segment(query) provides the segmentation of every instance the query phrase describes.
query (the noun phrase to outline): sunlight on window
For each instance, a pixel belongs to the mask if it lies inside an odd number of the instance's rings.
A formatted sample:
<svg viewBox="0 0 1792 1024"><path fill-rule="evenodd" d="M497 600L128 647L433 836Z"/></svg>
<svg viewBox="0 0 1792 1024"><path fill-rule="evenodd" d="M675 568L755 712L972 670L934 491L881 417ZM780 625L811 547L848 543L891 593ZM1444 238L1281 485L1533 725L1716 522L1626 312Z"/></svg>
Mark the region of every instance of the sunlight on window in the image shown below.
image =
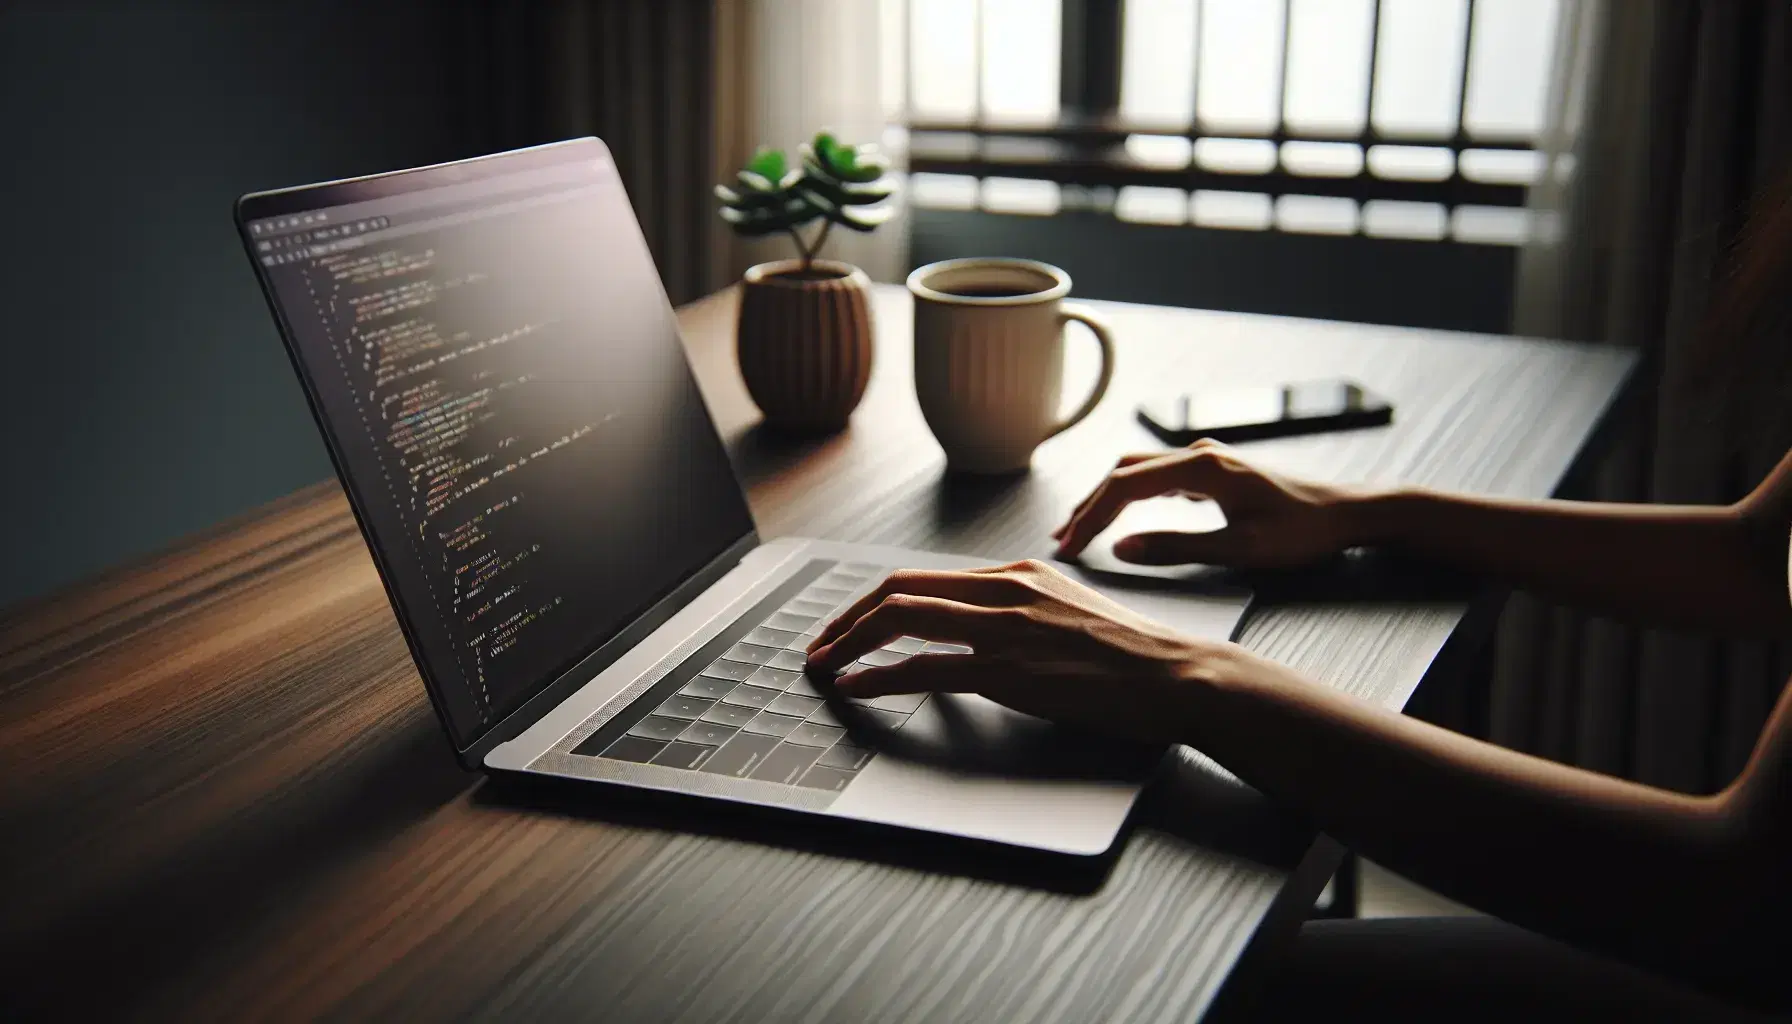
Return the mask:
<svg viewBox="0 0 1792 1024"><path fill-rule="evenodd" d="M1148 186L1126 186L1117 191L1112 214L1119 220L1137 223L1180 225L1186 221L1189 211L1189 194L1182 189Z"/></svg>
<svg viewBox="0 0 1792 1024"><path fill-rule="evenodd" d="M1523 245L1529 240L1531 232L1530 212L1523 208L1464 205L1453 210L1451 235L1458 242L1517 246Z"/></svg>
<svg viewBox="0 0 1792 1024"><path fill-rule="evenodd" d="M914 173L909 176L907 184L907 198L912 205L935 209L971 210L977 206L979 187L978 179L970 176L929 173Z"/></svg>
<svg viewBox="0 0 1792 1024"><path fill-rule="evenodd" d="M1264 174L1274 169L1277 161L1277 149L1273 142L1259 139L1201 138L1195 142L1193 149L1196 164L1203 169L1220 173L1247 174Z"/></svg>
<svg viewBox="0 0 1792 1024"><path fill-rule="evenodd" d="M1124 150L1132 159L1143 165L1159 168L1182 168L1189 164L1193 151L1193 141L1186 137L1179 136L1134 134L1127 137L1124 144Z"/></svg>
<svg viewBox="0 0 1792 1024"><path fill-rule="evenodd" d="M1378 51L1374 76L1372 124L1384 134L1417 137L1446 137L1456 132L1462 70L1464 37L1467 30L1467 0L1381 0Z"/></svg>
<svg viewBox="0 0 1792 1024"><path fill-rule="evenodd" d="M1361 173L1364 165L1363 148L1353 143L1290 141L1281 145L1281 165L1292 174L1319 177L1353 177Z"/></svg>
<svg viewBox="0 0 1792 1024"><path fill-rule="evenodd" d="M1059 108L1060 28L1061 0L981 0L982 89L983 113L986 120L1015 123L1049 122L1056 118Z"/></svg>
<svg viewBox="0 0 1792 1024"><path fill-rule="evenodd" d="M976 7L964 0L910 0L910 63L913 112L915 116L969 121L976 116L977 97L976 60Z"/></svg>
<svg viewBox="0 0 1792 1024"><path fill-rule="evenodd" d="M905 116L907 68L905 59L907 54L903 34L907 0L879 0L879 83L881 104L886 120L894 122Z"/></svg>
<svg viewBox="0 0 1792 1024"><path fill-rule="evenodd" d="M1496 184L1529 185L1537 181L1541 174L1544 160L1541 153L1530 150L1509 150L1465 149L1459 154L1458 161L1462 177L1472 181Z"/></svg>
<svg viewBox="0 0 1792 1024"><path fill-rule="evenodd" d="M1306 133L1338 135L1359 132L1365 126L1370 86L1371 45L1374 26L1374 0L1293 0L1290 12L1284 116L1289 127Z"/></svg>
<svg viewBox="0 0 1792 1024"><path fill-rule="evenodd" d="M1282 65L1283 5L1255 0L1205 0L1202 13L1196 104L1201 125L1209 130L1256 131L1272 130L1280 120L1279 100Z"/></svg>
<svg viewBox="0 0 1792 1024"><path fill-rule="evenodd" d="M1391 200L1371 200L1362 205L1362 227L1364 234L1377 237L1420 240L1438 240L1444 237L1448 228L1448 212L1442 204Z"/></svg>
<svg viewBox="0 0 1792 1024"><path fill-rule="evenodd" d="M1282 231L1294 233L1348 235L1357 232L1359 220L1358 204L1350 198L1306 195L1283 195L1275 201L1275 225Z"/></svg>
<svg viewBox="0 0 1792 1024"><path fill-rule="evenodd" d="M1198 190L1192 194L1190 204L1190 218L1196 226L1237 230L1267 230L1273 222L1273 204L1270 196L1259 193L1212 190Z"/></svg>
<svg viewBox="0 0 1792 1024"><path fill-rule="evenodd" d="M1367 153L1367 164L1371 173L1380 178L1395 180L1440 181L1449 178L1455 169L1454 152L1448 148L1387 145L1371 146Z"/></svg>
<svg viewBox="0 0 1792 1024"><path fill-rule="evenodd" d="M1194 111L1194 77L1197 25L1195 0L1126 0L1123 10L1122 71L1120 113L1130 122L1181 129L1192 122Z"/></svg>
<svg viewBox="0 0 1792 1024"><path fill-rule="evenodd" d="M981 205L984 210L995 213L1047 216L1057 213L1060 207L1060 186L1055 182L1045 180L993 177L982 180Z"/></svg>
<svg viewBox="0 0 1792 1024"><path fill-rule="evenodd" d="M1463 117L1466 131L1478 137L1534 138L1542 129L1559 12L1558 0L1479 0L1475 7L1469 58L1469 86Z"/></svg>

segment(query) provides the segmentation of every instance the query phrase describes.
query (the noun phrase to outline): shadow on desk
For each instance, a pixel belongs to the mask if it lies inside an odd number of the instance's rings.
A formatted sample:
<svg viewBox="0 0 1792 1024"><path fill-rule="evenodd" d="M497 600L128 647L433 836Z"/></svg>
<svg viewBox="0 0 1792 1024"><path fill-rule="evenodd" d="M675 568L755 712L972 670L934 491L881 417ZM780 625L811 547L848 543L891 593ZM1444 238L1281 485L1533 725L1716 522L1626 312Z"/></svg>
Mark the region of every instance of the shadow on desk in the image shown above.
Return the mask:
<svg viewBox="0 0 1792 1024"><path fill-rule="evenodd" d="M476 781L453 762L434 717L419 711L362 745L358 753L307 773L301 780L269 780L269 798L220 827L188 838L179 855L108 871L94 863L65 862L65 871L104 879L91 889L64 897L79 902L40 926L14 918L6 923L4 953L9 978L0 994L0 1017L106 1018L137 1005L186 968L223 952L262 923L271 909L459 797ZM116 835L111 848L88 855L100 860L112 859L132 838ZM94 984L75 983L71 967Z"/></svg>

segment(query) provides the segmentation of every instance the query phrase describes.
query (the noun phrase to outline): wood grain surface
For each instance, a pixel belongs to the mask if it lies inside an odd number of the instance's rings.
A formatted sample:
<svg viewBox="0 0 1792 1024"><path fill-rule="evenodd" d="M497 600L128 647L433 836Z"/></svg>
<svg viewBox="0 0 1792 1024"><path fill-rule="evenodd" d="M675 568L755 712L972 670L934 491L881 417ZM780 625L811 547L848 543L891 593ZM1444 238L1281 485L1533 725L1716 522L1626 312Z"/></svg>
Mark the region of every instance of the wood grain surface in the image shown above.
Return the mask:
<svg viewBox="0 0 1792 1024"><path fill-rule="evenodd" d="M0 618L0 873L8 903L0 919L1 1005L11 1017L289 1018L402 1016L647 1021L1194 1020L1207 1008L1256 933L1255 958L1294 926L1325 872L1312 835L1188 751L1148 797L1127 845L1102 876L914 837L824 829L612 796L501 792L456 769L335 482L317 485L166 554ZM1132 402L1149 391L1351 375L1397 402L1392 428L1253 445L1276 465L1322 478L1414 481L1514 495L1546 495L1558 486L1630 372L1630 355L1603 348L1103 303L1120 345L1113 391L1093 418L1039 450L1031 475L996 482L946 481L910 389L907 294L879 288L877 370L848 432L822 442L786 442L760 429L731 360L732 292L682 310L688 346L766 537L795 533L1010 557L1044 551L1044 533L1123 451L1157 447L1132 420ZM1243 642L1350 692L1399 708L1450 641L1477 625L1461 582L1344 567L1262 581L1267 599L1246 625ZM1093 345L1073 337L1070 394L1093 369Z"/></svg>

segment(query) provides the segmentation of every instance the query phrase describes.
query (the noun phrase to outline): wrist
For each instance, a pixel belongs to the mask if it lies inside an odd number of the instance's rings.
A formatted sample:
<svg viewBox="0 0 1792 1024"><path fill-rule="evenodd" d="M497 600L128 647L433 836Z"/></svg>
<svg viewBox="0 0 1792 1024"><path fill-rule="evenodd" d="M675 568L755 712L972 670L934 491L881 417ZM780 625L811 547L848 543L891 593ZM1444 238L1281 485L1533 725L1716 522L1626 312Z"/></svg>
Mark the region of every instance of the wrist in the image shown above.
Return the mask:
<svg viewBox="0 0 1792 1024"><path fill-rule="evenodd" d="M1340 541L1339 547L1361 547L1397 544L1405 539L1414 509L1429 500L1423 488L1405 486L1389 487L1334 487L1328 499L1328 504Z"/></svg>

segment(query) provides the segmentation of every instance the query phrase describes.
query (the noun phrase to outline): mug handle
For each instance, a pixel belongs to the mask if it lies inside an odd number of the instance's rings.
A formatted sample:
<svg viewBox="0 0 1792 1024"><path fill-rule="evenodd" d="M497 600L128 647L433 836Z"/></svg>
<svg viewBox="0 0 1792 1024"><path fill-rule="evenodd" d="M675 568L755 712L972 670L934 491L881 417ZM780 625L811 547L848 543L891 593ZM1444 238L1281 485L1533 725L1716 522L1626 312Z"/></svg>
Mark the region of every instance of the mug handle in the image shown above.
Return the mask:
<svg viewBox="0 0 1792 1024"><path fill-rule="evenodd" d="M1078 409L1052 429L1047 438L1054 437L1083 420L1093 411L1108 389L1113 374L1114 350L1111 329L1085 306L1066 304L1059 309L1059 328L1071 321L1081 322L1090 329L1101 348L1101 367L1098 380L1091 393Z"/></svg>

